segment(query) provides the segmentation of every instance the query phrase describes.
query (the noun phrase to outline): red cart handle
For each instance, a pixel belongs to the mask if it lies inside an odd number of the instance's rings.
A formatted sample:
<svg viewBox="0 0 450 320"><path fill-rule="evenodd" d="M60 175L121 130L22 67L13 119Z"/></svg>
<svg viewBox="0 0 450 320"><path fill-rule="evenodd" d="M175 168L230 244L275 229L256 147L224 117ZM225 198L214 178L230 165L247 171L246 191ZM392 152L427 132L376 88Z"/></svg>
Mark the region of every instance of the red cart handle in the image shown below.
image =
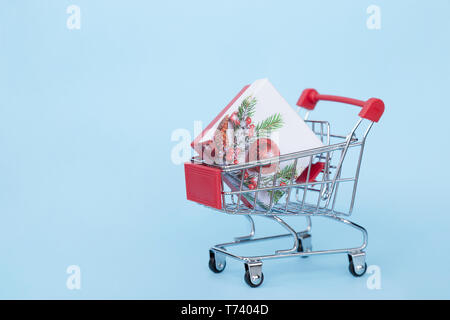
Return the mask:
<svg viewBox="0 0 450 320"><path fill-rule="evenodd" d="M374 122L378 122L382 115L385 109L384 102L380 99L375 98L371 98L366 101L343 97L330 95L324 95L320 94L314 89L305 89L302 93L297 103L298 106L305 108L309 110L313 110L319 100L323 100L339 102L358 106L363 107L359 114L360 117Z"/></svg>

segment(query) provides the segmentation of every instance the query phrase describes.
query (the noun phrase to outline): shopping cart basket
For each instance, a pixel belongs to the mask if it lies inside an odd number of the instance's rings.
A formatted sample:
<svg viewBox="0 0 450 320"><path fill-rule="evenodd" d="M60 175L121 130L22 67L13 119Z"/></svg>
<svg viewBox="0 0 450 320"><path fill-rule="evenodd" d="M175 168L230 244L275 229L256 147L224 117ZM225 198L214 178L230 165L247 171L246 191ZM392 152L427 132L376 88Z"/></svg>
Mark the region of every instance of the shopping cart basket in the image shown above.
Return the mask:
<svg viewBox="0 0 450 320"><path fill-rule="evenodd" d="M365 101L329 95L323 95L312 89L305 89L296 104L306 109L305 122L309 124L314 133L320 138L324 146L317 148L284 155L274 158L234 165L215 166L207 165L197 156L185 165L185 171L187 198L194 201L228 214L245 216L250 223L251 231L247 236L235 237L234 241L214 245L209 252L209 268L216 273L222 272L226 265L226 256L245 263L245 282L252 287L258 287L263 283L262 261L279 258L343 253L348 255L350 273L358 278L366 272L365 251L368 239L367 231L361 226L346 219L353 211L362 157L367 136L374 122L378 122L384 111L384 104L382 100L374 98ZM363 243L358 247L313 251L311 240L311 216L324 217L356 229L362 233ZM342 135L331 132L330 122L308 120L308 116L319 100L335 101L362 107L357 121L348 135ZM252 242L283 238L292 236L293 242L292 248L276 251L270 254L255 256L243 256L226 250L230 247ZM280 183L275 173L271 185L260 185L262 168L275 163L280 166L284 162L294 163L293 169L302 158L308 159L310 165L296 178L294 169L288 182ZM253 216L261 216L277 222L289 233L256 238ZM298 232L284 220L286 216L304 216L308 222L305 230ZM343 210L338 205L339 189L345 185L349 193ZM256 187L248 188L244 183L244 179L250 172L258 177ZM258 197L263 193L271 196L266 206L258 206ZM351 160L350 170L344 164Z"/></svg>

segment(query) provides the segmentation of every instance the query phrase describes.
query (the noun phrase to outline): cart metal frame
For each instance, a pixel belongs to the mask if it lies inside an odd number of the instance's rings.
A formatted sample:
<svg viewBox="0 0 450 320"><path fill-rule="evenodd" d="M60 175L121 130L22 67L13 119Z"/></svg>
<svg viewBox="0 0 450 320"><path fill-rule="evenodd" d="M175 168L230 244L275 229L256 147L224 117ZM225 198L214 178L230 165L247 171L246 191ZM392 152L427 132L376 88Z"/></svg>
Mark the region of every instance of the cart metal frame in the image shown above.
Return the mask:
<svg viewBox="0 0 450 320"><path fill-rule="evenodd" d="M222 272L226 265L226 257L245 263L245 282L252 287L259 287L265 278L262 269L263 261L267 260L292 257L306 257L327 254L348 254L349 270L353 276L361 277L367 270L365 249L368 243L368 234L365 228L347 219L353 211L360 170L366 139L374 123L379 120L384 111L384 104L381 100L373 98L366 101L327 95L319 95L315 89L305 89L296 105L308 109L304 120L325 145L322 147L279 156L275 158L237 165L219 166L222 176L222 208L216 210L232 215L244 215L250 223L250 233L244 236L236 237L233 241L219 244L210 248L209 268L216 273ZM326 250L312 250L312 216L327 218L360 231L362 235L362 242L360 246ZM337 101L362 107L359 117L348 135L333 134L330 130L331 127L329 121L308 120L309 111L313 109L319 100ZM294 171L288 184L279 185L275 174L272 186L260 186L261 168L272 163L293 162L295 167L300 158L310 159L305 181L299 182L295 180ZM249 243L278 239L292 237L293 247L286 249L281 249L267 255L245 256L230 252L229 248ZM286 229L288 233L262 237L255 237L255 223L252 216L261 216L274 221ZM342 183L351 184L352 193L348 210L337 210L339 187ZM307 221L306 229L298 232L282 218L286 216L304 216ZM349 149L357 148L356 165L351 169L352 174L343 174L343 168ZM257 186L253 189L245 188L244 177L248 171L258 172ZM264 210L257 206L258 193L270 192L270 204ZM310 180L311 164L324 161L324 168L316 180ZM240 187L233 190L225 185L223 180L228 174L240 180ZM274 190L284 190L284 196L277 202L273 200ZM197 156L190 160L195 163L203 163ZM361 127L362 122L367 123L365 129ZM249 199L253 199L253 205L249 206ZM357 136L361 130L361 137Z"/></svg>

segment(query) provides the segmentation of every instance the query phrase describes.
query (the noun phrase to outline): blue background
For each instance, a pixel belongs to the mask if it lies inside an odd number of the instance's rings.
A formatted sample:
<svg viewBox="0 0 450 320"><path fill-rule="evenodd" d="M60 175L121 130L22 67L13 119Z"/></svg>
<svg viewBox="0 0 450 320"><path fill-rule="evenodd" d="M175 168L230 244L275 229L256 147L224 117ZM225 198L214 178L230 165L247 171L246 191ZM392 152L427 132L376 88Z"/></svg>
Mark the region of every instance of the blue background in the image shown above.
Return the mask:
<svg viewBox="0 0 450 320"><path fill-rule="evenodd" d="M1 1L0 9L0 298L200 298L299 299L322 298L450 298L449 282L450 218L448 211L448 109L450 1L112 1L48 1ZM192 133L195 119L207 124L244 85L266 76L293 106L303 88L313 87L322 92L364 99L374 96L386 101L386 114L369 135L353 219L369 230L368 264L381 267L381 290L368 290L365 277L356 279L348 273L346 257L342 255L271 261L264 264L265 282L259 289L251 289L243 282L243 264L230 260L224 273L217 275L207 269L208 247L247 232L244 218L219 214L185 200L183 166L171 162L171 149L179 142L170 140L173 130L183 127ZM328 247L359 240L359 235L320 220L312 222L314 247ZM356 120L356 108L325 103L310 117L343 123ZM66 289L66 268L70 265L81 266L81 290ZM368 30L366 8L373 3L381 8L381 30ZM69 30L66 25L68 5L75 4L81 8L81 30ZM278 226L261 221L263 233L282 231ZM288 247L290 242L280 242L257 250Z"/></svg>

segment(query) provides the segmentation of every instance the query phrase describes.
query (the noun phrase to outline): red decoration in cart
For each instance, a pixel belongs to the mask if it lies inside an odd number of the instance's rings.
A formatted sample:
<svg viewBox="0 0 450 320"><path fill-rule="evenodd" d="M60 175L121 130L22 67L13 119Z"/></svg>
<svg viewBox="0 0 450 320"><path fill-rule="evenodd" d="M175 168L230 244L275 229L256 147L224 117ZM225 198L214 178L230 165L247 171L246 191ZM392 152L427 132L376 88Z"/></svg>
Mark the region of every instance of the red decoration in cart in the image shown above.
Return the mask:
<svg viewBox="0 0 450 320"><path fill-rule="evenodd" d="M276 143L270 139L266 138L257 138L250 146L248 154L248 161L254 161L268 159L280 156L280 151ZM268 174L273 173L278 169L278 165L276 162L263 166L260 171L258 167L253 170L257 172L261 171L261 174Z"/></svg>

